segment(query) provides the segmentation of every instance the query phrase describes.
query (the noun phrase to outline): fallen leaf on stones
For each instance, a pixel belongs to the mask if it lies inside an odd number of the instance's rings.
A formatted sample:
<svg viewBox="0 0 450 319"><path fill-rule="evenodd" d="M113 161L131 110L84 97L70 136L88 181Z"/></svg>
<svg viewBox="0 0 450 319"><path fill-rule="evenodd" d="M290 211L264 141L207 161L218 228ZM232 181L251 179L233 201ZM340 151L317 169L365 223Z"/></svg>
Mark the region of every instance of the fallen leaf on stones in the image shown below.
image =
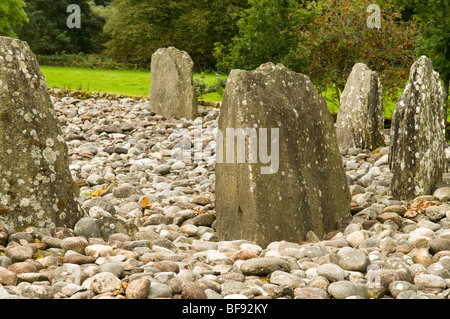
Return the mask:
<svg viewBox="0 0 450 319"><path fill-rule="evenodd" d="M141 201L141 206L144 208L146 208L148 203L148 198L146 195Z"/></svg>
<svg viewBox="0 0 450 319"><path fill-rule="evenodd" d="M116 183L112 183L110 184L106 184L104 185L99 189L90 193L88 193L86 194L89 199L91 199L95 197L103 196L111 192L112 186L118 185Z"/></svg>
<svg viewBox="0 0 450 319"><path fill-rule="evenodd" d="M106 189L106 185L104 185L99 189L97 190L90 193L89 193L88 197L89 199L100 196L101 193Z"/></svg>
<svg viewBox="0 0 450 319"><path fill-rule="evenodd" d="M197 207L199 206L193 208L193 209L196 215L196 216L206 213L205 211L200 208L202 207Z"/></svg>
<svg viewBox="0 0 450 319"><path fill-rule="evenodd" d="M117 296L118 295L125 294L126 292L127 286L128 288L128 283L124 282L121 282L116 288L113 292L113 294Z"/></svg>
<svg viewBox="0 0 450 319"><path fill-rule="evenodd" d="M441 202L437 201L430 201L414 200L408 203L408 208L403 216L407 218L412 218L418 215L419 214L423 214L428 206L439 206Z"/></svg>

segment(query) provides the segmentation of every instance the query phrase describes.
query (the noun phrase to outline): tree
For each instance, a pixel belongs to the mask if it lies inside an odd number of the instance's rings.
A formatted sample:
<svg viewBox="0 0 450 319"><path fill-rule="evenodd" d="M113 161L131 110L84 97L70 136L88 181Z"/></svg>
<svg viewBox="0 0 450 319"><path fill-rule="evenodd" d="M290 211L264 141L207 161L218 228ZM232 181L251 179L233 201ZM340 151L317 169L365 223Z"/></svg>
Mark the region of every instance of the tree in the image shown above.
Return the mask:
<svg viewBox="0 0 450 319"><path fill-rule="evenodd" d="M447 0L396 0L395 2L400 5L402 10L409 12L413 20L419 26L419 34L416 53L419 55L427 55L433 62L433 66L439 73L443 83L446 105L448 105L449 96L450 74L450 2Z"/></svg>
<svg viewBox="0 0 450 319"><path fill-rule="evenodd" d="M414 24L402 21L400 13L397 8L386 1L378 1L381 9L380 28L369 28L367 20L371 13L367 11L368 6L375 1L363 0L324 0L314 3L309 7L299 9L315 12L314 21L307 26L297 27L300 39L296 51L298 56L309 61L308 67L304 70L321 90L331 87L335 88L335 99L338 101L347 79L355 63L360 62L364 63L370 68L378 73L383 86L383 91L393 99L398 97L398 92L404 85L407 79L409 69L415 58L414 50L417 31Z"/></svg>
<svg viewBox="0 0 450 319"><path fill-rule="evenodd" d="M111 0L94 0L95 5L108 6L111 2Z"/></svg>
<svg viewBox="0 0 450 319"><path fill-rule="evenodd" d="M204 68L213 67L215 61L212 53L215 42L230 39L237 31L232 12L239 12L246 2L245 0L219 0L215 1L205 0L113 0L108 10L104 33L108 39L105 52L118 60L149 65L152 54L159 48L173 46L186 51L190 54L197 67Z"/></svg>
<svg viewBox="0 0 450 319"><path fill-rule="evenodd" d="M104 21L99 15L93 13L88 0L25 0L26 6L25 10L29 18L29 23L15 29L20 39L27 41L34 53L44 55L51 55L62 52L69 53L77 53L82 52L87 53L98 52L101 48L97 39L103 27ZM67 11L67 7L71 4L75 4L79 6L81 11L81 28L69 28L67 25L67 18L71 15Z"/></svg>
<svg viewBox="0 0 450 319"><path fill-rule="evenodd" d="M201 69L210 68L214 68L216 61L213 55L214 46L216 42L230 43L233 36L237 33L238 29L236 24L238 13L241 12L246 1L238 0L218 0L214 1L206 0L192 0L190 1L184 0L180 17L174 22L174 28L176 31L175 40L178 45L185 48L193 58L195 62Z"/></svg>
<svg viewBox="0 0 450 319"><path fill-rule="evenodd" d="M28 22L27 16L24 10L25 4L23 0L2 0L0 3L0 36L12 37L16 38L17 36L13 29L13 26L18 26L23 25L24 22Z"/></svg>
<svg viewBox="0 0 450 319"><path fill-rule="evenodd" d="M137 0L113 0L106 14L106 23L104 29L105 36L108 40L105 44L105 52L109 55L123 62L138 62L149 61L149 57L157 48L165 46L172 37L173 31L170 27L171 15L175 14L171 9L168 1L154 0L149 1ZM129 10L130 6L134 10Z"/></svg>
<svg viewBox="0 0 450 319"><path fill-rule="evenodd" d="M232 69L236 68L249 70L257 67L263 63L269 62L291 64L289 58L289 53L297 42L297 37L291 31L294 26L303 24L302 20L309 16L308 14L302 16L295 14L298 6L298 2L294 0L249 0L250 8L246 9L240 14L238 23L239 34L234 37L231 44L217 43L215 47L215 56L218 61L217 68L227 72Z"/></svg>
<svg viewBox="0 0 450 319"><path fill-rule="evenodd" d="M335 88L334 97L331 102L338 101L354 63L361 62L378 72L385 89L391 98L397 98L399 88L403 86L408 74L408 70L414 59L415 36L417 31L413 23L402 21L397 8L385 1L378 1L382 9L380 28L372 28L368 26L367 20L370 15L366 10L373 1L365 0L329 0L313 1L291 0L248 0L251 7L242 13L238 22L239 33L228 47L220 44L216 45L215 54L218 60L217 67L228 71L233 68L253 69L266 62L280 62L292 70L307 74L322 92L330 88Z"/></svg>

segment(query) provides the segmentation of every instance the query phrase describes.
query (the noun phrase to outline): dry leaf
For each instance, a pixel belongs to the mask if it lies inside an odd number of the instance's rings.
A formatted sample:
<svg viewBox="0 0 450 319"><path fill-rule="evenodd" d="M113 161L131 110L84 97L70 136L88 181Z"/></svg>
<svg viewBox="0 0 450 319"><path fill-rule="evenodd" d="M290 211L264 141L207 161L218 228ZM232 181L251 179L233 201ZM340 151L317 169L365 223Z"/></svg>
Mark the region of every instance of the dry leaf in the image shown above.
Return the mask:
<svg viewBox="0 0 450 319"><path fill-rule="evenodd" d="M203 214L206 212L202 210L202 207L197 206L193 208L194 211L197 216L201 214Z"/></svg>
<svg viewBox="0 0 450 319"><path fill-rule="evenodd" d="M113 294L117 296L118 295L127 293L126 292L126 290L128 286L128 283L124 282L122 282L116 286L114 292L113 290Z"/></svg>
<svg viewBox="0 0 450 319"><path fill-rule="evenodd" d="M410 202L409 201L408 208L405 212L404 217L408 218L412 218L418 215L419 214L423 214L428 206L439 206L441 202L437 201L428 201L414 200Z"/></svg>
<svg viewBox="0 0 450 319"><path fill-rule="evenodd" d="M88 197L89 199L100 196L102 193L107 187L107 185L104 185L99 189L90 193Z"/></svg>
<svg viewBox="0 0 450 319"><path fill-rule="evenodd" d="M142 208L146 208L148 203L148 197L146 196L141 200L141 204Z"/></svg>

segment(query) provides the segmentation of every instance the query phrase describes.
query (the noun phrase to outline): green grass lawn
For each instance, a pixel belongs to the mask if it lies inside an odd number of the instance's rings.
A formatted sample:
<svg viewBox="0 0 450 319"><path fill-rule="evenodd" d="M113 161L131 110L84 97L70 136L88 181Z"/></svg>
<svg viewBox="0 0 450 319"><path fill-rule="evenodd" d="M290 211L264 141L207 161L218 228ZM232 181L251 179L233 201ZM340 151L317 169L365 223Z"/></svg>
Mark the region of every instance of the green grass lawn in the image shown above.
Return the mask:
<svg viewBox="0 0 450 319"><path fill-rule="evenodd" d="M41 66L41 70L46 78L48 87L53 88L81 90L85 90L95 92L105 92L110 93L143 96L149 96L150 85L151 81L151 75L149 71L129 70L115 70L93 69L74 68L46 66ZM194 73L194 79L199 79L204 75L203 81L208 84L214 84L217 75L213 73ZM385 116L391 117L396 104L390 101L384 101L385 109ZM209 93L202 97L203 100L216 101L221 101L222 97L217 93ZM334 90L331 88L321 94L331 100ZM327 101L330 111L337 112L338 108L334 103ZM226 78L226 75L220 75L220 77Z"/></svg>
<svg viewBox="0 0 450 319"><path fill-rule="evenodd" d="M75 68L63 67L41 66L41 70L46 78L48 87L53 88L78 90L82 90L94 92L100 92L138 96L149 96L150 85L151 81L151 75L149 71L129 70L112 70ZM215 83L217 75L213 73L195 73L193 79L202 79L204 83L211 85ZM397 102L384 99L384 109L385 117L391 118ZM222 101L222 96L218 93L210 93L200 98L209 101ZM321 94L328 99L333 99L333 88L330 88ZM331 112L338 112L338 106L334 103L327 101L328 106ZM228 76L223 74L219 76L224 79ZM398 96L403 92L399 89ZM450 114L446 120L450 121Z"/></svg>
<svg viewBox="0 0 450 319"><path fill-rule="evenodd" d="M338 106L335 104L338 104L334 97L333 98L334 89L329 87L326 91L322 92L322 96L323 96L327 99L327 103L329 108L331 112L338 112L339 110ZM393 112L395 108L396 102L390 100L385 98L383 102L384 110L385 117L391 118L393 114ZM403 90L399 90L398 95L399 96L401 95L402 91ZM333 100L333 102L332 102L328 100Z"/></svg>
<svg viewBox="0 0 450 319"><path fill-rule="evenodd" d="M95 92L103 92L119 94L142 96L149 96L150 85L151 81L151 76L149 71L130 70L115 70L93 69L74 68L45 66L41 66L41 70L47 80L47 86L51 88L81 90L85 90ZM204 100L221 101L221 96L217 93L210 93L203 97ZM204 82L210 84L214 83L216 74L205 74ZM202 74L194 74L194 78L200 78Z"/></svg>
<svg viewBox="0 0 450 319"><path fill-rule="evenodd" d="M41 70L47 80L47 86L51 88L85 90L96 92L105 92L119 94L149 96L150 80L150 72L146 71L112 70L72 68L47 66L41 66Z"/></svg>

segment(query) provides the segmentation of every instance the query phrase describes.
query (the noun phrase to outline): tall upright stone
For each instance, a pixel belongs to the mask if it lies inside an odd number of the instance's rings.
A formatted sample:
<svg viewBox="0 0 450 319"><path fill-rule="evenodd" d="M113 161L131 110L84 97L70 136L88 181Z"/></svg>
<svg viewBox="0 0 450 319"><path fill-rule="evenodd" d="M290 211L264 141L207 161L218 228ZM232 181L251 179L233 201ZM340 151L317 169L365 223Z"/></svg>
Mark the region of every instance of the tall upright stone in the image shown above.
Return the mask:
<svg viewBox="0 0 450 319"><path fill-rule="evenodd" d="M337 222L350 216L350 196L346 178L338 148L333 120L325 101L307 76L290 71L280 64L267 63L252 71L232 70L229 76L225 91L218 123L216 155L216 182L215 189L218 236L220 240L243 238L264 246L273 241L283 240L298 242L305 239L306 233L312 229L319 237L336 228Z"/></svg>
<svg viewBox="0 0 450 319"><path fill-rule="evenodd" d="M194 63L188 53L172 47L158 49L152 56L151 65L150 109L157 114L170 118L169 117L195 119L198 115L198 102L193 80L193 69Z"/></svg>
<svg viewBox="0 0 450 319"><path fill-rule="evenodd" d="M389 157L389 166L392 174L391 189L392 195L397 198L408 200L420 195L431 194L435 184L442 180L442 176L446 169L445 144L445 126L446 116L444 106L444 96L438 73L434 71L432 61L423 55L412 65L408 82L404 91L398 100L392 119L391 130L391 141Z"/></svg>
<svg viewBox="0 0 450 319"><path fill-rule="evenodd" d="M0 36L0 220L14 227L25 227L31 225L51 228L59 226L73 227L82 214L77 199L79 191L73 180L69 170L68 148L58 122L54 108L47 90L46 81L39 68L38 62L26 42Z"/></svg>
<svg viewBox="0 0 450 319"><path fill-rule="evenodd" d="M359 148L372 150L384 145L383 128L384 130L384 121L383 100L382 87L376 72L371 70L364 63L357 63L353 67L340 99L340 108L338 113L336 126L338 142L340 146L348 148Z"/></svg>

